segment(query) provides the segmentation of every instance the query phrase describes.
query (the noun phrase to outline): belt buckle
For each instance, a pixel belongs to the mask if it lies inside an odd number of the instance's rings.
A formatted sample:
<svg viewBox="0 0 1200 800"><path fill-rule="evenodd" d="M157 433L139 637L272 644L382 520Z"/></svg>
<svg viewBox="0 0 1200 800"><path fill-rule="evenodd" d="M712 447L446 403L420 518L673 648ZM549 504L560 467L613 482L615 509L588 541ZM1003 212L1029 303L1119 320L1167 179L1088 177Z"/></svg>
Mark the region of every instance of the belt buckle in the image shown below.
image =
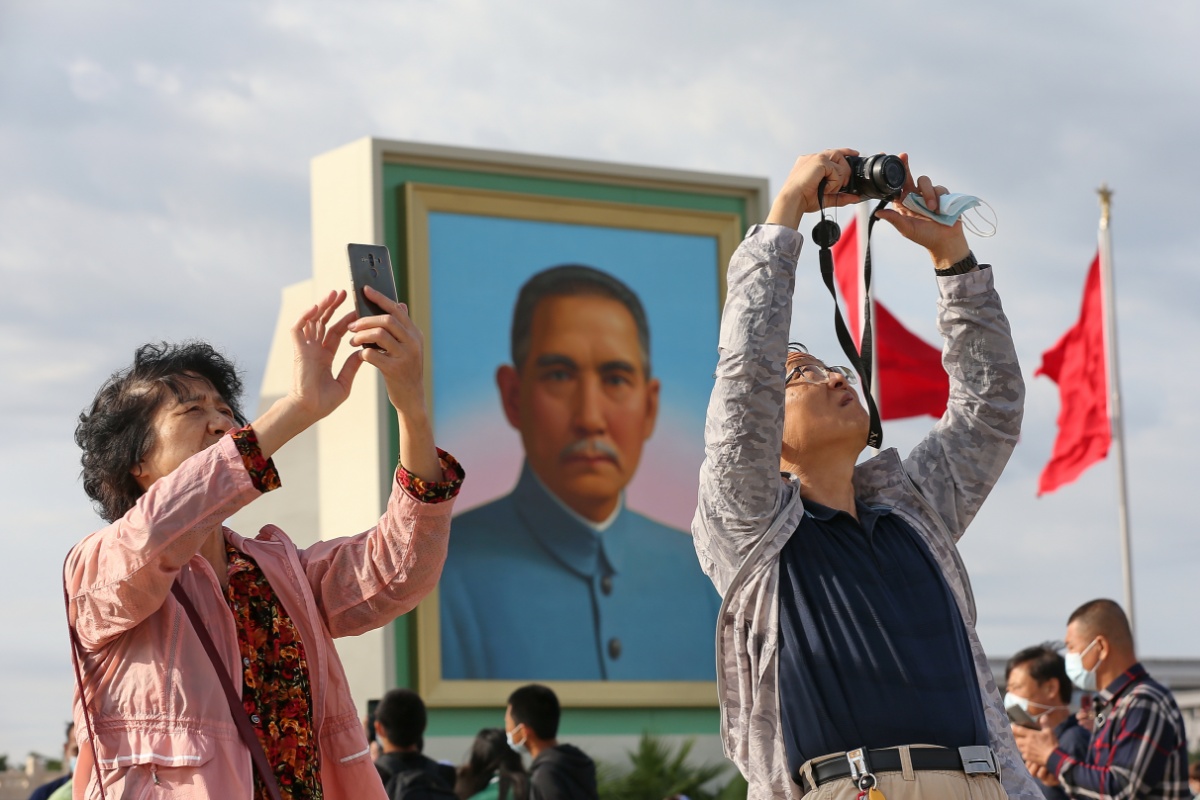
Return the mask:
<svg viewBox="0 0 1200 800"><path fill-rule="evenodd" d="M958 748L964 772L969 775L978 774L999 774L994 754L991 748L987 746L965 746Z"/></svg>

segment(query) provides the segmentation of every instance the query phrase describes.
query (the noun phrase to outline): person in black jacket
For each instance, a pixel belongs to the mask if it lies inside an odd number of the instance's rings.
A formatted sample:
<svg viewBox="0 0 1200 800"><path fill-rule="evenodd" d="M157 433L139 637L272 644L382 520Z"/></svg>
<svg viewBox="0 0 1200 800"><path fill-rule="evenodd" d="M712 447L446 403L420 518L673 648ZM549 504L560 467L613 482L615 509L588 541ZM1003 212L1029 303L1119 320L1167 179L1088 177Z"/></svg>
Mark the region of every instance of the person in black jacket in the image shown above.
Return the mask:
<svg viewBox="0 0 1200 800"><path fill-rule="evenodd" d="M1007 663L1005 705L1011 719L1022 719L1027 728L1030 721L1041 728L1053 730L1060 745L1068 754L1080 760L1086 758L1091 733L1080 724L1069 707L1074 688L1066 672L1064 658L1054 649L1045 644L1025 648L1014 655ZM1049 786L1038 781L1047 800L1067 800L1068 795L1061 787Z"/></svg>
<svg viewBox="0 0 1200 800"><path fill-rule="evenodd" d="M427 723L427 714L424 702L416 692L408 689L393 689L385 694L376 708L374 725L383 753L375 762L391 800L417 800L421 798L454 800L455 768L451 765L442 764L423 755L423 737Z"/></svg>
<svg viewBox="0 0 1200 800"><path fill-rule="evenodd" d="M58 789L72 779L75 761L79 751L78 744L74 736L74 722L66 724L66 742L64 746L63 767L65 774L37 787L30 796L28 800L46 800Z"/></svg>
<svg viewBox="0 0 1200 800"><path fill-rule="evenodd" d="M544 685L531 684L519 688L510 695L505 714L505 729L509 745L518 752L527 752L531 756L529 800L598 800L595 765L591 758L571 744L559 744L556 738L561 714L559 702L554 692Z"/></svg>

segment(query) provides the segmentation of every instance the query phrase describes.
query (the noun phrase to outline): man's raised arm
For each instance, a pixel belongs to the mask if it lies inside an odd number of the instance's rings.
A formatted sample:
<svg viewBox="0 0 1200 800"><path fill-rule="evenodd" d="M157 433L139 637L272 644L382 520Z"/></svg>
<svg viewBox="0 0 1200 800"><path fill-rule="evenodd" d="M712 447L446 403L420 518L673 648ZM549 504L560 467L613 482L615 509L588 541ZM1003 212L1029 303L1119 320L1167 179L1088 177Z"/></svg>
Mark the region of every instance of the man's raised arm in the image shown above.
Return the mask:
<svg viewBox="0 0 1200 800"><path fill-rule="evenodd" d="M799 158L774 203L766 224L753 227L731 260L727 274L727 294L720 327L719 358L705 424L705 458L701 468L698 508L691 528L701 565L722 594L750 551L768 530L781 502L784 489L779 473L783 423L784 367L791 319L796 263L804 238L796 231L803 213L818 209L817 193L823 179L828 178L828 192L836 192L850 173L844 157L858 152L841 148ZM853 196L827 194L826 207L857 201Z"/></svg>
<svg viewBox="0 0 1200 800"><path fill-rule="evenodd" d="M945 414L905 460L906 470L944 519L955 540L961 536L1001 474L1018 440L1023 412L1024 385L1008 321L994 287L991 267L976 265L959 222L950 228L899 207L877 213L907 238L927 248L934 263L940 293L938 327L944 341L942 362L949 376L949 399ZM923 177L910 189L921 193L928 207L937 210L937 198L947 190Z"/></svg>

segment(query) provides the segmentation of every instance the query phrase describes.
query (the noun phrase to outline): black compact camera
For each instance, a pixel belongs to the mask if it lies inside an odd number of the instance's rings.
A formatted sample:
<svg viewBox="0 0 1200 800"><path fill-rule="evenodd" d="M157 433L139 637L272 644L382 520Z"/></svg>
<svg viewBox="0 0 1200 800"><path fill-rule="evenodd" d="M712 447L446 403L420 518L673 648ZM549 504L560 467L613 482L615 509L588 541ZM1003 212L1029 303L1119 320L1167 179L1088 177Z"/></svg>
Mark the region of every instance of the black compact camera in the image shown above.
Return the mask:
<svg viewBox="0 0 1200 800"><path fill-rule="evenodd" d="M885 199L897 196L903 188L907 175L906 167L900 158L893 155L878 154L865 157L845 156L851 171L851 176L842 191L866 198Z"/></svg>

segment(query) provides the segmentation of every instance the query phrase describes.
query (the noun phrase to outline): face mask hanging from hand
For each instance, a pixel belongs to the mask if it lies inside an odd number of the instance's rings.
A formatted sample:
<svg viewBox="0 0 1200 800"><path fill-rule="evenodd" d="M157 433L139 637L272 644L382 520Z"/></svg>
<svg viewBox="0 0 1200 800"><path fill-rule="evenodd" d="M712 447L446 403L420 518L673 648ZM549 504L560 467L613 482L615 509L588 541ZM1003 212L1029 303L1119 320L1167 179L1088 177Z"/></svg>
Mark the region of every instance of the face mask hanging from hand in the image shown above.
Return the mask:
<svg viewBox="0 0 1200 800"><path fill-rule="evenodd" d="M920 194L911 192L902 201L903 206L934 221L947 226L952 226L961 218L966 229L975 235L985 238L994 236L997 230L997 221L995 213L991 206L977 197L960 193L945 194L938 197L939 210L935 212L928 208ZM970 209L976 209L977 220L962 216ZM989 210L991 219L987 218L980 209L981 205Z"/></svg>

